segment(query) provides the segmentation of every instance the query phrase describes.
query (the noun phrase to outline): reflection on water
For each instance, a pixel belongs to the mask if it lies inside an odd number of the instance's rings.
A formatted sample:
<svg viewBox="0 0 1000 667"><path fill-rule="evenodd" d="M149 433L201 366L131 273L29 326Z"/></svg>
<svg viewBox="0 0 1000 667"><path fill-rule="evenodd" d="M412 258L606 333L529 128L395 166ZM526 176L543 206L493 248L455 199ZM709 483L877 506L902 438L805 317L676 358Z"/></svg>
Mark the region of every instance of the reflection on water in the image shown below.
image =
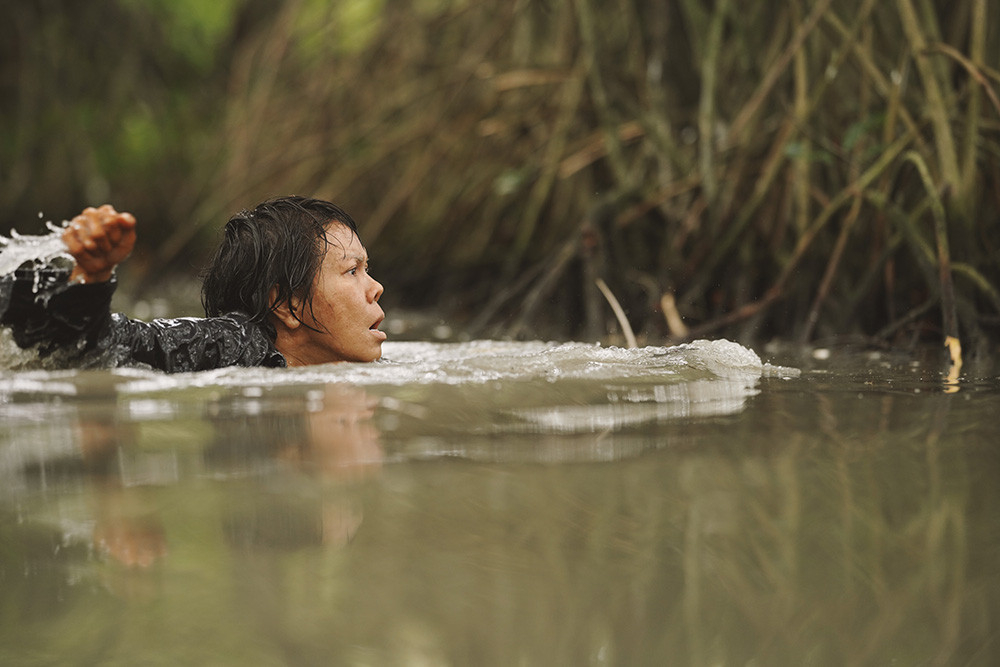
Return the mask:
<svg viewBox="0 0 1000 667"><path fill-rule="evenodd" d="M483 342L463 345L387 345L388 363L279 371L241 370L173 377L137 371L0 374L0 664L687 664L696 665L995 664L1000 593L998 452L1000 381L982 377L948 394L937 369L857 358L836 370L771 367L732 343L638 350Z"/></svg>

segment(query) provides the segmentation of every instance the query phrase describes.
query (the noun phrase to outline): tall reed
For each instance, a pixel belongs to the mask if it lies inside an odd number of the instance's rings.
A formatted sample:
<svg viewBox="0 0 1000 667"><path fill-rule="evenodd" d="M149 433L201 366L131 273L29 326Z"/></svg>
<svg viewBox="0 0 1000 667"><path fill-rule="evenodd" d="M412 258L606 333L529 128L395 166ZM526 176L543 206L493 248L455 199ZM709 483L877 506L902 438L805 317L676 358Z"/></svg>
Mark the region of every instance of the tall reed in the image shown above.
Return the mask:
<svg viewBox="0 0 1000 667"><path fill-rule="evenodd" d="M941 339L953 333L983 348L1000 338L999 236L1000 23L985 0L731 3L566 0L497 4L463 0L375 3L364 26L350 24L339 4L291 0L263 9L235 1L229 32L200 78L165 57L146 54L134 26L148 26L148 10L132 5L118 12L138 61L124 56L113 70L144 102L116 96L104 114L111 119L146 117L134 138L148 136L151 121L170 135L135 154L114 153L123 136L74 133L70 160L32 162L32 148L53 143L35 116L4 105L4 161L13 166L0 196L8 211L30 211L44 196L27 185L52 170L50 181L78 202L97 184L151 221L136 273L187 266L209 246L227 213L271 194L305 192L336 199L356 213L391 303L440 310L474 335L620 338L618 320L594 283L600 278L619 302L640 343L673 340L666 315L684 320L678 331L751 340L777 336L807 340L850 337L881 344ZM126 63L170 64L167 82L132 76ZM22 52L12 62L27 79L41 72L39 57ZM63 27L68 54L86 41ZM923 269L927 247L935 249L932 273ZM177 107L144 101L171 94ZM169 34L150 41L169 52Z"/></svg>

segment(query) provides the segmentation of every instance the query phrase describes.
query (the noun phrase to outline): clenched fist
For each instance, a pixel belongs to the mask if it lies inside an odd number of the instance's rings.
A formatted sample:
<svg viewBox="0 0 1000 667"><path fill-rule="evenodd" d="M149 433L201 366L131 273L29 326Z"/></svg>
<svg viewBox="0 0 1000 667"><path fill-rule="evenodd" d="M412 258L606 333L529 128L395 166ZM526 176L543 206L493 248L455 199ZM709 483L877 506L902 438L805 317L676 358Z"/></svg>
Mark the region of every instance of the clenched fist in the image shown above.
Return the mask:
<svg viewBox="0 0 1000 667"><path fill-rule="evenodd" d="M88 283L106 281L110 279L113 268L131 254L136 238L135 226L136 222L134 216L127 212L119 213L111 205L104 205L99 208L89 207L71 221L62 234L62 238L77 263L71 274L70 280Z"/></svg>

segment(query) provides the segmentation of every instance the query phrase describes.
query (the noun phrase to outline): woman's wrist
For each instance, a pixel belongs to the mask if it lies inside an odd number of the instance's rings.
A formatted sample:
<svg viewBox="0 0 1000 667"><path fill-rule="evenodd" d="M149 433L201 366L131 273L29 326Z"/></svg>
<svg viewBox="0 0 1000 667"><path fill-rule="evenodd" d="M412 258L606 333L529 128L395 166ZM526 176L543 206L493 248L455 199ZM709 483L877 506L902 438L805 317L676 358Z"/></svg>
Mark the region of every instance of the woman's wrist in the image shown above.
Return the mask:
<svg viewBox="0 0 1000 667"><path fill-rule="evenodd" d="M106 282L110 280L112 275L112 270L108 270L100 273L89 273L77 264L72 271L69 277L69 282L92 283Z"/></svg>

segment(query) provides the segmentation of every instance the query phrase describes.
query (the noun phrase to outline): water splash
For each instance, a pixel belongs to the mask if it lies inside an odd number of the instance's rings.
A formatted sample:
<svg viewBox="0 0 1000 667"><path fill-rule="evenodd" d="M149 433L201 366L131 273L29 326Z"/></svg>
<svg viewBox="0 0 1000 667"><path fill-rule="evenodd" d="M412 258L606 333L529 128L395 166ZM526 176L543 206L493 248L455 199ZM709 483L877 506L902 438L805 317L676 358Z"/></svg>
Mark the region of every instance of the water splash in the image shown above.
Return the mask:
<svg viewBox="0 0 1000 667"><path fill-rule="evenodd" d="M29 263L36 269L56 264L61 261L74 262L62 238L63 226L54 225L51 221L46 221L46 226L51 232L45 235L23 235L12 229L9 237L0 236L0 314L6 312L14 285L14 272L24 264ZM39 360L37 353L33 350L23 350L14 341L9 329L0 327L0 369L15 369L37 364ZM36 295L40 291L41 272L36 270L32 290Z"/></svg>
<svg viewBox="0 0 1000 667"><path fill-rule="evenodd" d="M309 385L335 382L369 387L446 385L465 386L524 381L540 381L551 384L564 381L604 384L617 384L624 380L631 384L679 383L700 379L710 380L727 379L756 381L763 376L799 373L796 369L784 369L764 364L755 352L729 340L701 341L670 347L651 346L629 349L585 343L520 342L478 340L464 343L388 342L383 345L383 361L371 363L340 363L283 369L230 367L206 372L165 375L158 373L141 374L129 383L130 391L166 391L188 387Z"/></svg>
<svg viewBox="0 0 1000 667"><path fill-rule="evenodd" d="M16 230L12 230L10 237L0 236L0 275L5 275L11 273L26 262L33 262L38 265L48 264L58 257L68 257L68 249L61 237L63 228L47 221L46 225L51 234L36 236L19 234Z"/></svg>
<svg viewBox="0 0 1000 667"><path fill-rule="evenodd" d="M385 360L374 363L347 363L284 369L228 368L200 373L168 375L129 371L129 377L121 375L119 389L130 395L169 394L177 391L248 387L289 388L335 383L354 386L407 401L417 400L423 408L445 412L459 408L469 414L487 412L494 416L483 420L508 433L589 433L691 417L732 414L743 410L748 399L758 394L760 378L798 376L798 370L765 365L752 350L726 340L702 341L671 347L620 348L580 343L507 342L485 340L450 344L414 342L385 343Z"/></svg>

